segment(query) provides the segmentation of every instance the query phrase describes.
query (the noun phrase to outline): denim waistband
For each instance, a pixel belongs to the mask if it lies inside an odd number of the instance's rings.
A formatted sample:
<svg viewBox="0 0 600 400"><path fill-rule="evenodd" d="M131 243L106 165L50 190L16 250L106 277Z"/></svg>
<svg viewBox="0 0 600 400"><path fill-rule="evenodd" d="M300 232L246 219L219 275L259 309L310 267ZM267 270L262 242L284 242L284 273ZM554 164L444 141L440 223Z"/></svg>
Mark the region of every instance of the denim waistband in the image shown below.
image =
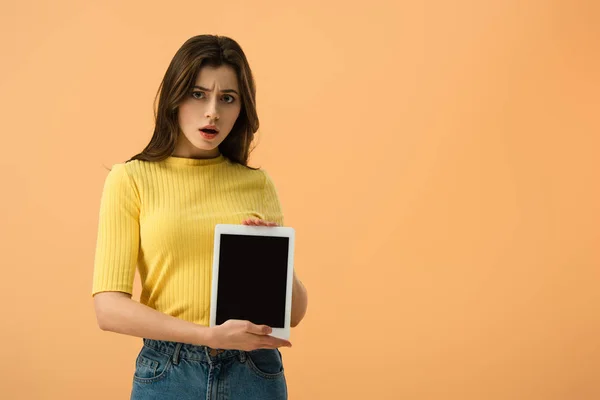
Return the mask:
<svg viewBox="0 0 600 400"><path fill-rule="evenodd" d="M210 354L211 348L203 345L195 345L184 343L157 340L144 338L143 341L144 345L169 356L173 359L173 360L176 365L179 359L185 359L201 361L211 363L235 357L237 357L243 362L246 357L246 352L239 350L223 350L214 356Z"/></svg>

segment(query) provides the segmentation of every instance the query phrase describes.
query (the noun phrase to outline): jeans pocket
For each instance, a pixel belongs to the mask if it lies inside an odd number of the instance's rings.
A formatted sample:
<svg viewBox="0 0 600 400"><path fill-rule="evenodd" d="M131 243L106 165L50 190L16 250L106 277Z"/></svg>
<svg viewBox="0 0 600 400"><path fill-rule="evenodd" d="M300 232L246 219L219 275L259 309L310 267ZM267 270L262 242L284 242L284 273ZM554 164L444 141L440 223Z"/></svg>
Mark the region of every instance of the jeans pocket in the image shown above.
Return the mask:
<svg viewBox="0 0 600 400"><path fill-rule="evenodd" d="M172 365L171 357L168 355L157 351L144 345L137 357L134 376L134 380L141 383L151 383L156 382L165 378Z"/></svg>
<svg viewBox="0 0 600 400"><path fill-rule="evenodd" d="M253 351L247 352L247 361L250 368L260 377L268 379L274 379L283 376L284 370L281 353L278 349L258 349Z"/></svg>

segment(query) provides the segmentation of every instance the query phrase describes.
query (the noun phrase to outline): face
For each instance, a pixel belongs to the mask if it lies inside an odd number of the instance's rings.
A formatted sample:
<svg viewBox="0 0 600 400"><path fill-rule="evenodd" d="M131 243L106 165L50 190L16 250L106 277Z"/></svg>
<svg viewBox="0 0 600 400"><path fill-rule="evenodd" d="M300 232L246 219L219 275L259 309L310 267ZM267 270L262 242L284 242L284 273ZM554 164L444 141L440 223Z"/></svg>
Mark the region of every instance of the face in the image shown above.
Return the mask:
<svg viewBox="0 0 600 400"><path fill-rule="evenodd" d="M229 66L223 65L215 68L207 66L203 67L198 74L195 85L180 105L178 111L178 121L181 130L173 156L189 158L213 158L220 154L218 147L229 134L240 113L241 107L241 99L239 92L237 76L235 70Z"/></svg>

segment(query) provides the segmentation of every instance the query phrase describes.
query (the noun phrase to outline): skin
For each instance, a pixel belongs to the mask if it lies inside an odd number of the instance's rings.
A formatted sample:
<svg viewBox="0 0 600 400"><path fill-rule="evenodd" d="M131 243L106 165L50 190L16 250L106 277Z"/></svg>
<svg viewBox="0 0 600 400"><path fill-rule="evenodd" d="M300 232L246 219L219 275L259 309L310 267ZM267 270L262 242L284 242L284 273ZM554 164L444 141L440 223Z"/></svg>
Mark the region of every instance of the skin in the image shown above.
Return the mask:
<svg viewBox="0 0 600 400"><path fill-rule="evenodd" d="M231 66L223 65L218 67L205 66L199 72L193 89L179 106L178 113L178 120L181 131L174 151L173 156L178 157L202 159L218 157L220 152L218 147L230 133L241 111L241 99L235 70ZM202 138L199 129L207 125L215 125L219 131L218 135L213 139Z"/></svg>

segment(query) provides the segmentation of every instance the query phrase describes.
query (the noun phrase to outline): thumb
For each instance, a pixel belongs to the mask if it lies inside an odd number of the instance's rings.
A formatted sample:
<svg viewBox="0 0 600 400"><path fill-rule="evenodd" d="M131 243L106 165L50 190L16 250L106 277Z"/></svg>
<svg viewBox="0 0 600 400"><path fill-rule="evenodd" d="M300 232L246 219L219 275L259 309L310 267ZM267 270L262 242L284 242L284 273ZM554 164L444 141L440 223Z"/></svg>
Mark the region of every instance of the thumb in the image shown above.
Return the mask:
<svg viewBox="0 0 600 400"><path fill-rule="evenodd" d="M250 323L247 329L247 332L259 335L266 335L271 334L272 330L269 326L265 325L258 325Z"/></svg>

